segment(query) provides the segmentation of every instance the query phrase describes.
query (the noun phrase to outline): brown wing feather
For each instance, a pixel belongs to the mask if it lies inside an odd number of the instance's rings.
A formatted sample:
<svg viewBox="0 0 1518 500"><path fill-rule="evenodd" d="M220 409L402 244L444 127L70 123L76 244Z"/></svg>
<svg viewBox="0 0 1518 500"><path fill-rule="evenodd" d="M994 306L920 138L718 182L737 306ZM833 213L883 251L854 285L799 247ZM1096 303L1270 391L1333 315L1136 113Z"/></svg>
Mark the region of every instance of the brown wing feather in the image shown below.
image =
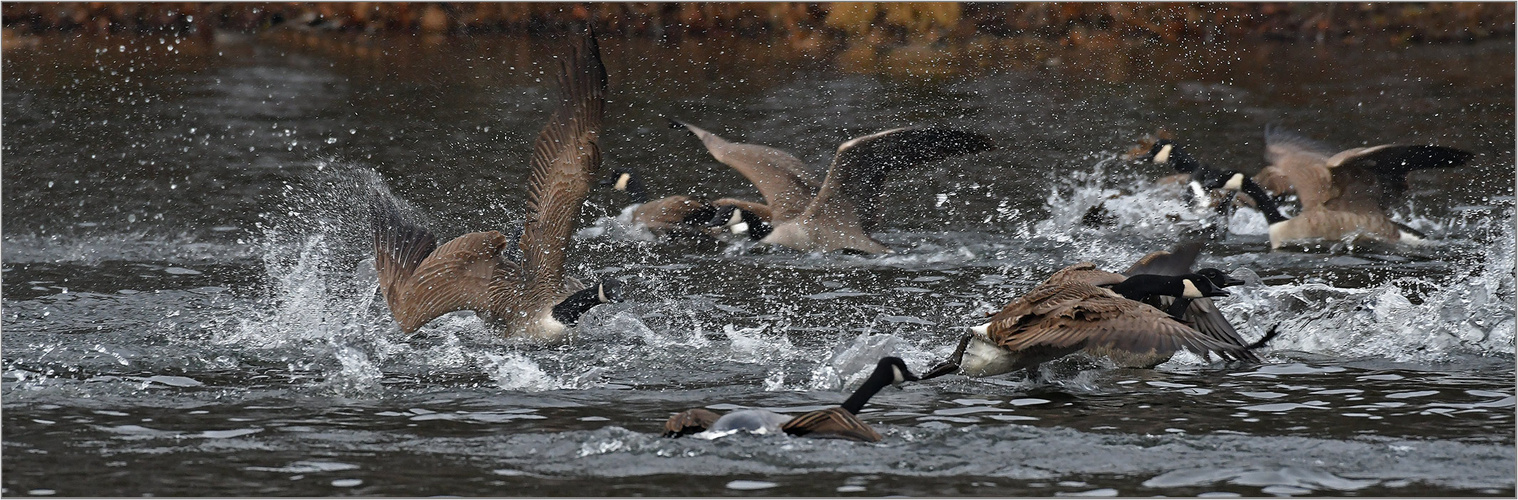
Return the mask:
<svg viewBox="0 0 1518 500"><path fill-rule="evenodd" d="M767 146L732 142L705 130L676 120L670 121L685 128L699 139L715 159L737 171L751 182L761 193L777 221L789 220L801 214L815 195L822 182L809 166L787 152Z"/></svg>
<svg viewBox="0 0 1518 500"><path fill-rule="evenodd" d="M1069 266L1054 273L1046 279L1045 283L1081 282L1097 286L1102 286L1120 283L1126 279L1124 275L1099 269L1093 262L1084 262Z"/></svg>
<svg viewBox="0 0 1518 500"><path fill-rule="evenodd" d="M667 232L674 226L686 225L686 218L697 212L704 210L710 210L710 205L700 200L687 196L672 196L651 201L642 204L636 208L632 215L633 222L642 224L655 233Z"/></svg>
<svg viewBox="0 0 1518 500"><path fill-rule="evenodd" d="M1040 285L1027 295L1015 301L993 318L988 330L988 338L1011 351L1050 350L1057 352L1072 349L1098 349L1138 354L1151 354L1165 357L1180 349L1187 349L1204 356L1211 353L1235 358L1242 347L1229 346L1210 339L1174 320L1161 311L1148 305L1122 298L1105 289L1084 282L1065 282Z"/></svg>
<svg viewBox="0 0 1518 500"><path fill-rule="evenodd" d="M535 141L531 175L528 182L528 215L520 242L525 267L534 282L547 289L557 290L562 285L565 251L572 229L601 160L597 139L603 120L607 77L594 36L588 33L574 48L573 55L561 61L560 85L563 95L561 104Z"/></svg>
<svg viewBox="0 0 1518 500"><path fill-rule="evenodd" d="M405 219L391 196L380 187L375 187L370 194L370 206L371 226L376 257L375 263L381 289L388 301L397 296L395 289L399 284L408 281L418 265L437 247L436 237L429 229Z"/></svg>
<svg viewBox="0 0 1518 500"><path fill-rule="evenodd" d="M808 206L804 217L846 221L857 220L864 231L871 231L879 221L882 187L886 174L897 169L912 167L961 155L990 150L995 147L988 137L980 134L944 128L930 127L922 128L910 127L889 130L852 139L839 146L821 189Z"/></svg>
<svg viewBox="0 0 1518 500"><path fill-rule="evenodd" d="M711 202L712 205L720 207L723 206L734 206L745 211L753 213L763 220L768 222L773 220L771 208L767 205L756 202L731 198L721 198Z"/></svg>
<svg viewBox="0 0 1518 500"><path fill-rule="evenodd" d="M1286 132L1266 130L1266 159L1274 170L1271 175L1281 177L1285 182L1271 180L1267 188L1275 187L1279 189L1283 183L1290 189L1271 190L1276 194L1296 193L1304 210L1321 205L1338 194L1334 192L1331 175L1326 166L1328 159L1333 155L1333 151L1319 143Z"/></svg>
<svg viewBox="0 0 1518 500"><path fill-rule="evenodd" d="M881 435L851 413L839 406L827 409L809 412L794 418L782 425L782 430L788 434L813 438L832 438L868 442L877 442L883 439Z"/></svg>
<svg viewBox="0 0 1518 500"><path fill-rule="evenodd" d="M493 303L491 289L497 275L516 268L499 255L507 243L507 238L496 230L465 234L439 247L415 267L414 274L394 284L385 295L394 317L405 332L412 332L440 315L459 310L490 312Z"/></svg>
<svg viewBox="0 0 1518 500"><path fill-rule="evenodd" d="M1333 182L1340 195L1326 204L1328 209L1358 212L1366 212L1384 209L1401 198L1407 188L1406 175L1411 171L1421 169L1459 166L1471 157L1471 153L1456 149L1438 146L1385 144L1371 147L1349 149L1335 155L1327 160L1327 166L1331 169Z"/></svg>
<svg viewBox="0 0 1518 500"><path fill-rule="evenodd" d="M1204 240L1193 240L1180 243L1168 251L1157 251L1144 256L1122 273L1125 276L1133 276L1141 274L1176 276L1190 273L1191 269L1205 242Z"/></svg>
<svg viewBox="0 0 1518 500"><path fill-rule="evenodd" d="M664 424L664 437L677 437L702 432L711 427L720 417L715 413L709 410L698 408L678 413L672 416Z"/></svg>

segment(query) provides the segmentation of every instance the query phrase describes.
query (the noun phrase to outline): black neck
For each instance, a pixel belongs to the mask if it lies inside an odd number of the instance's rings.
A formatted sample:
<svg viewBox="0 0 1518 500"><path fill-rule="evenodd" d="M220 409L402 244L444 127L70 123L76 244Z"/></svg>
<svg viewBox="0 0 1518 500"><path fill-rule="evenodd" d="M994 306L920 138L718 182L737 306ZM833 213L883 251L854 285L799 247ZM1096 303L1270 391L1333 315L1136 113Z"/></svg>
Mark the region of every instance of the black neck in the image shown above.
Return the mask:
<svg viewBox="0 0 1518 500"><path fill-rule="evenodd" d="M1136 275L1128 278L1124 281L1110 286L1110 289L1127 299L1142 302L1153 296L1159 295L1179 297L1184 293L1184 287L1180 283L1181 278L1172 276L1154 275Z"/></svg>
<svg viewBox="0 0 1518 500"><path fill-rule="evenodd" d="M702 207L691 212L682 218L682 223L692 226L701 227L714 218L718 213L718 208L702 202Z"/></svg>
<svg viewBox="0 0 1518 500"><path fill-rule="evenodd" d="M554 319L566 325L575 325L582 314L595 306L603 303L600 296L600 286L596 285L576 292L559 303L552 308L552 315Z"/></svg>
<svg viewBox="0 0 1518 500"><path fill-rule="evenodd" d="M773 231L773 227L756 214L750 211L745 210L741 211L743 221L749 226L748 233L751 240L761 240Z"/></svg>
<svg viewBox="0 0 1518 500"><path fill-rule="evenodd" d="M649 200L646 191L637 176L631 176L627 182L625 190L631 199L631 202L637 204L645 203Z"/></svg>
<svg viewBox="0 0 1518 500"><path fill-rule="evenodd" d="M1241 191L1252 198L1267 220L1268 224L1273 224L1285 221L1289 219L1281 214L1277 203L1263 188L1252 180L1246 177L1242 182Z"/></svg>
<svg viewBox="0 0 1518 500"><path fill-rule="evenodd" d="M852 414L858 414L871 398L882 389L895 381L895 373L891 368L884 366L879 366L872 374L840 407Z"/></svg>
<svg viewBox="0 0 1518 500"><path fill-rule="evenodd" d="M1192 301L1192 299L1184 297L1175 297L1174 303L1165 311L1174 319L1181 320L1184 313Z"/></svg>
<svg viewBox="0 0 1518 500"><path fill-rule="evenodd" d="M1181 173L1191 173L1195 171L1199 168L1206 168L1203 165L1188 153L1178 147L1173 147L1170 156L1170 161L1174 169Z"/></svg>

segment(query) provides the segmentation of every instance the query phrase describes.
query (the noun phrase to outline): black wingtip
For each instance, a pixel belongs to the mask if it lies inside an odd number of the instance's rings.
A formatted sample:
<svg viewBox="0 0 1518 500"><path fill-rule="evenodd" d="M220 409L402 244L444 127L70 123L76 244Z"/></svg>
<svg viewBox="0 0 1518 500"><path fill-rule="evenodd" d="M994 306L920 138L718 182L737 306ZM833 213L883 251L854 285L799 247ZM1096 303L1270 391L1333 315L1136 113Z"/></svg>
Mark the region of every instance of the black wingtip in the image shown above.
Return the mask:
<svg viewBox="0 0 1518 500"><path fill-rule="evenodd" d="M677 119L666 116L661 116L661 118L665 119L671 129L681 129L685 130L690 131L690 130L687 124Z"/></svg>
<svg viewBox="0 0 1518 500"><path fill-rule="evenodd" d="M1245 347L1245 351L1250 351L1265 347L1268 343L1280 334L1279 329L1281 323L1277 323L1259 340Z"/></svg>

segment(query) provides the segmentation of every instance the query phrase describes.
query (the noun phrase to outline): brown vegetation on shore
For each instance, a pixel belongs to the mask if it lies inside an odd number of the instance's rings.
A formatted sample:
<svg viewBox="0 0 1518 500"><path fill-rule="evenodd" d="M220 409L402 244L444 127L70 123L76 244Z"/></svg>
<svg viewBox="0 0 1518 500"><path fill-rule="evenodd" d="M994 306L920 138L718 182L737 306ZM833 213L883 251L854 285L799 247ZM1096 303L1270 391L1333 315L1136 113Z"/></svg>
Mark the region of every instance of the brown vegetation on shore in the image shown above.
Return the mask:
<svg viewBox="0 0 1518 500"><path fill-rule="evenodd" d="M570 24L590 21L603 35L645 38L733 36L780 38L806 44L861 41L872 45L930 42L965 42L981 36L1038 38L1069 45L1108 45L1122 40L1245 39L1309 40L1350 43L1384 41L1395 43L1468 41L1514 35L1514 3L820 3L303 3L125 3L91 2L87 3L4 3L3 22L8 34L152 32L210 36L213 31L255 31L291 28L362 33L416 33L460 35L557 31Z"/></svg>

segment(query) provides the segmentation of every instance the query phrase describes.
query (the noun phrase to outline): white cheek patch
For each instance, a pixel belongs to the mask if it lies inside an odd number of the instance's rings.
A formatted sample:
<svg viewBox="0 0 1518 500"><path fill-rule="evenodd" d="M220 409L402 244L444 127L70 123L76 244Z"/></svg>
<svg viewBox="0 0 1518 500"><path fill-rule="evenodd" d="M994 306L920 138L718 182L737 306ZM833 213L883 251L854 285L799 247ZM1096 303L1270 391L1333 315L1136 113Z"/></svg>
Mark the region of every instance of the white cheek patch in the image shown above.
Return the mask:
<svg viewBox="0 0 1518 500"><path fill-rule="evenodd" d="M729 219L725 225L730 226L735 226L738 224L743 223L743 220L741 216L741 209L734 209Z"/></svg>
<svg viewBox="0 0 1518 500"><path fill-rule="evenodd" d="M899 367L895 366L892 366L893 375L895 384L899 384L904 382L905 378Z"/></svg>
<svg viewBox="0 0 1518 500"><path fill-rule="evenodd" d="M971 332L977 335L984 336L988 335L988 330L991 323L988 322L983 324L976 326L970 328Z"/></svg>
<svg viewBox="0 0 1518 500"><path fill-rule="evenodd" d="M1168 162L1173 146L1168 144L1161 147L1161 150L1153 157L1153 163L1164 163Z"/></svg>
<svg viewBox="0 0 1518 500"><path fill-rule="evenodd" d="M615 190L626 191L631 178L631 173L623 173L619 176L614 188Z"/></svg>
<svg viewBox="0 0 1518 500"><path fill-rule="evenodd" d="M1417 245L1421 245L1427 243L1426 240L1412 233L1399 230L1399 241L1410 244Z"/></svg>
<svg viewBox="0 0 1518 500"><path fill-rule="evenodd" d="M1203 295L1191 280L1187 279L1182 281L1184 286L1183 297L1186 298L1195 299L1204 297Z"/></svg>
<svg viewBox="0 0 1518 500"><path fill-rule="evenodd" d="M731 232L734 234L744 234L748 233L749 229L749 225L745 222L740 222L731 226Z"/></svg>
<svg viewBox="0 0 1518 500"><path fill-rule="evenodd" d="M610 301L607 296L605 292L604 284L597 284L597 292L598 300L602 303L609 303Z"/></svg>
<svg viewBox="0 0 1518 500"><path fill-rule="evenodd" d="M1232 190L1236 191L1241 189L1244 176L1240 173L1235 173L1224 186L1224 190Z"/></svg>

